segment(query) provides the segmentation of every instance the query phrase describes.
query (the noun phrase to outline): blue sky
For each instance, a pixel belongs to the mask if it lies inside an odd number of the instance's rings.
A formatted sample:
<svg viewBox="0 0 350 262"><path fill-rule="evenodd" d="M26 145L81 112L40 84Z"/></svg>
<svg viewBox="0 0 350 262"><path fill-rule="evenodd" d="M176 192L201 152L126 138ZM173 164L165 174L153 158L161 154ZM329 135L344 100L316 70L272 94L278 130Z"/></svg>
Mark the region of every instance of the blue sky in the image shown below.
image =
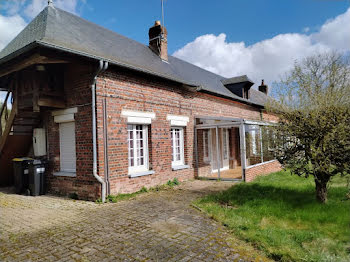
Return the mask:
<svg viewBox="0 0 350 262"><path fill-rule="evenodd" d="M294 61L313 54L332 50L350 52L350 15L349 0L202 0L165 0L165 25L168 31L168 47L169 53L216 73L229 77L245 74L257 82L264 78L269 84L276 80L293 66ZM157 20L161 18L160 0L53 0L55 6L76 14L88 20L145 44L148 44L148 28ZM47 0L0 0L0 50L14 37L47 5Z"/></svg>
<svg viewBox="0 0 350 262"><path fill-rule="evenodd" d="M309 33L317 30L329 19L345 12L349 6L349 1L325 0L232 0L165 0L165 24L169 33L168 37L170 54L174 52L201 35L226 33L228 42L238 42L243 41L249 45L282 33L302 33L304 28L310 28ZM138 41L146 44L148 39L148 27L156 20L160 20L160 0L120 0L114 1L88 0L87 5L82 8L82 16L87 19Z"/></svg>

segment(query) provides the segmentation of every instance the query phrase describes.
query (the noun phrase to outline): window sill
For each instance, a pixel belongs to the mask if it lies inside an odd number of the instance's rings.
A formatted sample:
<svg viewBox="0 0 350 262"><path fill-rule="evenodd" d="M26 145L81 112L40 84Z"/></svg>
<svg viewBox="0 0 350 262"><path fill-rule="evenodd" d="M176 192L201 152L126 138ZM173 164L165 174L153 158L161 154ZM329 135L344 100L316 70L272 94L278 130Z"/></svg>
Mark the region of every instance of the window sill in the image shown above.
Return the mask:
<svg viewBox="0 0 350 262"><path fill-rule="evenodd" d="M191 167L188 165L179 165L175 166L172 166L172 169L173 171L185 169L189 169Z"/></svg>
<svg viewBox="0 0 350 262"><path fill-rule="evenodd" d="M146 171L134 173L129 174L129 177L132 178L138 177L142 176L151 175L155 173L155 171L151 170L147 170L149 171Z"/></svg>
<svg viewBox="0 0 350 262"><path fill-rule="evenodd" d="M71 172L67 172L61 171L59 172L54 172L53 175L56 176L71 177L76 177L76 173L74 172L75 173Z"/></svg>

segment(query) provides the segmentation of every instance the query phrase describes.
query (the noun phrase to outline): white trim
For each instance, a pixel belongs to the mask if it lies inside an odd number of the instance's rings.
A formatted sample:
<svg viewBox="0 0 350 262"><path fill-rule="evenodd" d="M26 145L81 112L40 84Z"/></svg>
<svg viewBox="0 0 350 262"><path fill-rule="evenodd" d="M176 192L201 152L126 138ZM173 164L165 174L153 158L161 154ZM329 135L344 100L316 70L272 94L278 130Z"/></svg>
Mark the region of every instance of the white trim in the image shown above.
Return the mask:
<svg viewBox="0 0 350 262"><path fill-rule="evenodd" d="M274 160L270 160L265 162L259 163L252 165L246 167L246 169L248 169L258 166L270 163L275 161L279 161L276 159L272 159Z"/></svg>
<svg viewBox="0 0 350 262"><path fill-rule="evenodd" d="M77 107L73 107L75 108L70 108L59 110L52 111L52 116L57 116L61 115L74 114L78 112L78 111Z"/></svg>
<svg viewBox="0 0 350 262"><path fill-rule="evenodd" d="M189 122L176 120L172 120L170 122L172 127L173 126L186 127L188 123Z"/></svg>
<svg viewBox="0 0 350 262"><path fill-rule="evenodd" d="M57 123L62 123L73 122L75 121L74 114L66 114L64 115L60 115L54 116L54 122Z"/></svg>
<svg viewBox="0 0 350 262"><path fill-rule="evenodd" d="M262 121L250 120L244 120L244 124L251 125L260 125L258 126L265 125L276 125L277 122L266 122Z"/></svg>
<svg viewBox="0 0 350 262"><path fill-rule="evenodd" d="M188 165L180 165L176 166L172 166L172 170L175 171L184 169L188 169L191 167Z"/></svg>
<svg viewBox="0 0 350 262"><path fill-rule="evenodd" d="M189 117L187 116L171 115L167 115L167 120L170 121L171 126L187 126L187 125L189 121Z"/></svg>
<svg viewBox="0 0 350 262"><path fill-rule="evenodd" d="M151 124L152 119L151 118L139 117L131 117L131 116L127 118L127 123L130 124Z"/></svg>
<svg viewBox="0 0 350 262"><path fill-rule="evenodd" d="M121 116L126 117L133 117L148 118L155 119L155 113L153 112L136 111L127 110L122 109Z"/></svg>
<svg viewBox="0 0 350 262"><path fill-rule="evenodd" d="M138 177L142 176L151 175L155 173L155 171L151 170L146 171L137 173L129 174L129 177L132 178Z"/></svg>
<svg viewBox="0 0 350 262"><path fill-rule="evenodd" d="M127 123L130 124L151 124L152 119L156 118L155 117L155 113L153 112L134 111L122 109L121 116L127 118Z"/></svg>

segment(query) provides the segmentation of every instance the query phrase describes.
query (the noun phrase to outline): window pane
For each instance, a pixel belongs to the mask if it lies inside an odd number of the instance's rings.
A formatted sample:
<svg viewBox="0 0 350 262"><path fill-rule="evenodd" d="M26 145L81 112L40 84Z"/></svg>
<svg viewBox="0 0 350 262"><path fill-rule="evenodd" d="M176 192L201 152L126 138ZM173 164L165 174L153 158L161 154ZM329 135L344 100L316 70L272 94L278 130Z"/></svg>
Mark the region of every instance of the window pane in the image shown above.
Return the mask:
<svg viewBox="0 0 350 262"><path fill-rule="evenodd" d="M183 147L182 143L183 137L183 129L181 128L172 128L171 130L172 148L172 161L174 162L178 162L175 164L179 164L179 162L183 162L183 155L182 157Z"/></svg>
<svg viewBox="0 0 350 262"><path fill-rule="evenodd" d="M143 166L147 163L146 162L145 156L147 151L147 148L145 148L146 143L147 135L148 134L144 133L144 129L147 129L142 125L128 125L128 136L129 158L129 166L132 167Z"/></svg>
<svg viewBox="0 0 350 262"><path fill-rule="evenodd" d="M263 158L264 162L267 161L273 160L274 158L274 149L275 147L274 142L274 138L273 131L272 127L262 127L262 135L263 153Z"/></svg>
<svg viewBox="0 0 350 262"><path fill-rule="evenodd" d="M257 125L247 125L245 126L246 132L245 134L246 138L246 150L247 164L248 166L260 163L262 162L261 155L261 146L260 131L260 127Z"/></svg>

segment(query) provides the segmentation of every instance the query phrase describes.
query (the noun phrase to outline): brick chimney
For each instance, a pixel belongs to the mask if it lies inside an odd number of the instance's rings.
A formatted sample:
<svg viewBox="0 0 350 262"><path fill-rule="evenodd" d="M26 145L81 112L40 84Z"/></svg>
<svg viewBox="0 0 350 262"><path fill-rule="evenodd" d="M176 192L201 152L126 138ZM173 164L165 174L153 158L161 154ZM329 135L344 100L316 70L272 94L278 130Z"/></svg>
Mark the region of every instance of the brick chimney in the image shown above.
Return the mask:
<svg viewBox="0 0 350 262"><path fill-rule="evenodd" d="M163 60L168 61L167 42L167 32L166 28L161 25L160 21L156 21L154 25L154 26L149 29L149 46L153 52L154 52Z"/></svg>
<svg viewBox="0 0 350 262"><path fill-rule="evenodd" d="M268 93L268 86L264 84L264 80L262 80L262 82L260 86L258 87L259 91L267 95Z"/></svg>

